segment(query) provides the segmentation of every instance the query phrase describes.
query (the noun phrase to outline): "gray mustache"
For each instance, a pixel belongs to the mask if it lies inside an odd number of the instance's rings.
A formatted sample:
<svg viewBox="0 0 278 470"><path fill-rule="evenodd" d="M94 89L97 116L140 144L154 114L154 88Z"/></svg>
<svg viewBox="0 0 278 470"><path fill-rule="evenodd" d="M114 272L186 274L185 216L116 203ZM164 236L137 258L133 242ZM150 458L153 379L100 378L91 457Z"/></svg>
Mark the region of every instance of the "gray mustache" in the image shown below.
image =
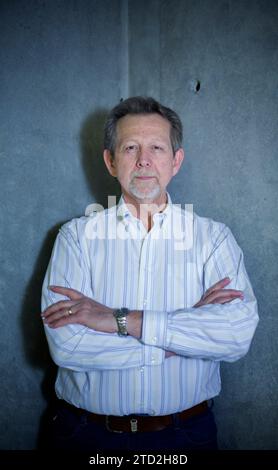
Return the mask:
<svg viewBox="0 0 278 470"><path fill-rule="evenodd" d="M133 173L132 176L132 178L137 177L154 177L158 176L156 174L146 173Z"/></svg>

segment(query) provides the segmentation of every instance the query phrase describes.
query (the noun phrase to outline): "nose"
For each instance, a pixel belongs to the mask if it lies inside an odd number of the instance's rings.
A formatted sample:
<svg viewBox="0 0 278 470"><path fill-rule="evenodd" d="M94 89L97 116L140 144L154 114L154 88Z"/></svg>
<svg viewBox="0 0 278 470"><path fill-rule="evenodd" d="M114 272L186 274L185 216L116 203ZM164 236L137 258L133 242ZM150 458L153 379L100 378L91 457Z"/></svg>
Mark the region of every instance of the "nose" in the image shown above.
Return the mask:
<svg viewBox="0 0 278 470"><path fill-rule="evenodd" d="M146 151L142 150L138 153L136 164L136 165L138 168L149 167L151 166L151 161L150 157Z"/></svg>

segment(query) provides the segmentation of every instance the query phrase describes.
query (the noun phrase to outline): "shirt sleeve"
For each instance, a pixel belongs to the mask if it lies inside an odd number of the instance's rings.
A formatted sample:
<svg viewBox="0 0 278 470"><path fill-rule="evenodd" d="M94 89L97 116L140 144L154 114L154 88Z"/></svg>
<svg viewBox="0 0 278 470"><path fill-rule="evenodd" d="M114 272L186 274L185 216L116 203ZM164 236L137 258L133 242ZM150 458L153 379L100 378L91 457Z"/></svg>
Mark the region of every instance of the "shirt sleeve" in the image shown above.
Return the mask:
<svg viewBox="0 0 278 470"><path fill-rule="evenodd" d="M55 329L44 326L51 356L54 362L61 367L83 372L96 369L111 369L128 368L150 364L154 349L157 363L162 363L165 353L161 349L154 346L145 345L131 336L121 337L116 333L112 334L96 331L85 326L76 324L71 324ZM48 289L48 285L56 285L75 289L87 296L93 298L91 283L90 269L86 254L81 250L76 229L73 229L74 223L72 221L61 228L55 243L45 277L42 290L42 311L52 304L67 298L59 294L54 293Z"/></svg>
<svg viewBox="0 0 278 470"><path fill-rule="evenodd" d="M156 345L186 357L232 362L237 360L246 354L250 346L258 321L257 303L244 265L243 254L229 228L225 227L215 240L209 253L203 264L203 294L211 285L228 276L232 281L226 288L242 290L244 295L244 300L237 299L225 304L210 304L197 308L192 307L169 312L144 311L142 331L142 341L146 344Z"/></svg>

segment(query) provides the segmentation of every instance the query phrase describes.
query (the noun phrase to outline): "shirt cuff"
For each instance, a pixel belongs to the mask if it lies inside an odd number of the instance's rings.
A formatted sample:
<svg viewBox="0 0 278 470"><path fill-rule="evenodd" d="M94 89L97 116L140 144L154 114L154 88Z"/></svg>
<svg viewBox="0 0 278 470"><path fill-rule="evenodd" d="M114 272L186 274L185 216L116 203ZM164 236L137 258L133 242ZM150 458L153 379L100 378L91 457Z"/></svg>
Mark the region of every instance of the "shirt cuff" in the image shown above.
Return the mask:
<svg viewBox="0 0 278 470"><path fill-rule="evenodd" d="M147 310L144 310L143 317L142 331L142 335L141 339L144 344L152 346L162 348L166 348L167 321L167 316L168 318L167 312L159 312Z"/></svg>

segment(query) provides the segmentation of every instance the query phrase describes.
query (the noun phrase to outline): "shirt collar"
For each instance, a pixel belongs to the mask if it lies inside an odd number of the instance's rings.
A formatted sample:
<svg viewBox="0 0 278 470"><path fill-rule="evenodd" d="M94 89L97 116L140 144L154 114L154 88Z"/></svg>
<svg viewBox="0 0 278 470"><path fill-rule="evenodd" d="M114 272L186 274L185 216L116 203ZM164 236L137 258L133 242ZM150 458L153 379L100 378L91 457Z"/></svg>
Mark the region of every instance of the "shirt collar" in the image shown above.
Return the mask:
<svg viewBox="0 0 278 470"><path fill-rule="evenodd" d="M121 221L126 222L134 220L134 221L138 222L139 219L138 219L134 216L133 215L129 209L128 206L125 201L123 195L122 195L117 206L116 213L117 211L117 218ZM173 206L171 198L168 192L167 193L167 204L164 210L153 215L154 223L157 219L160 223L160 227L161 226L164 220L168 217L172 210Z"/></svg>

